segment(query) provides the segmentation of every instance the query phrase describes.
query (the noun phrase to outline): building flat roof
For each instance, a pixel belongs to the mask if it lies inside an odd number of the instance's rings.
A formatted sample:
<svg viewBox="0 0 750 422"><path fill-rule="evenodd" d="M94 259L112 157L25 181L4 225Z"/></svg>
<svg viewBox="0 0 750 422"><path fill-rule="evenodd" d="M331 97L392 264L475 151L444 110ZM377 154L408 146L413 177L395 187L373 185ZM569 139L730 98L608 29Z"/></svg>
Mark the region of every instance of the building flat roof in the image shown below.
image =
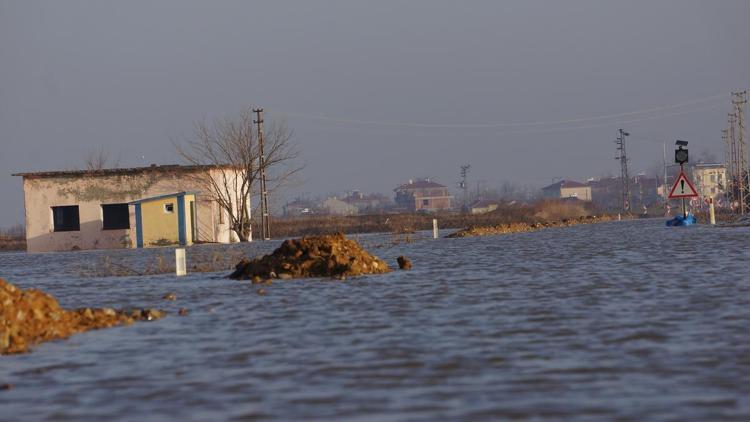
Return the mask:
<svg viewBox="0 0 750 422"><path fill-rule="evenodd" d="M725 167L725 164L721 163L697 163L692 166L695 167L714 168L722 167Z"/></svg>
<svg viewBox="0 0 750 422"><path fill-rule="evenodd" d="M119 168L88 170L67 170L53 171L31 172L24 172L12 174L12 176L31 177L35 178L56 177L77 177L82 176L93 177L100 176L123 175L150 172L185 172L223 168L230 168L230 165L153 165L146 167Z"/></svg>
<svg viewBox="0 0 750 422"><path fill-rule="evenodd" d="M557 188L576 188L589 187L586 184L570 180L562 180L560 181L542 188L542 190L545 190Z"/></svg>

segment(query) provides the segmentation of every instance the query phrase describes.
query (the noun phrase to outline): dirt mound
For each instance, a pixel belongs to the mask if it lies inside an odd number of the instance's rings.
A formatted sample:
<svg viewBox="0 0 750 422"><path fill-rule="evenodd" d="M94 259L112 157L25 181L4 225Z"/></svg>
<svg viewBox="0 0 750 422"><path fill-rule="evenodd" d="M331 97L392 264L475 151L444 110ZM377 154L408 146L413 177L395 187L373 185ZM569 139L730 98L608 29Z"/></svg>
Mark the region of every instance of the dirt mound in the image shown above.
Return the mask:
<svg viewBox="0 0 750 422"><path fill-rule="evenodd" d="M354 276L363 274L384 273L391 271L385 262L367 252L355 241L346 238L343 234L338 234L306 237L286 240L273 253L251 261L244 259L237 264L236 269L229 277L235 279L272 278L330 277Z"/></svg>
<svg viewBox="0 0 750 422"><path fill-rule="evenodd" d="M26 353L32 345L45 341L66 338L73 334L99 328L107 328L140 320L151 320L163 317L164 313L157 310L135 310L127 312L106 308L99 309L87 308L72 310L62 309L55 298L39 290L34 289L22 290L0 278L0 354Z"/></svg>
<svg viewBox="0 0 750 422"><path fill-rule="evenodd" d="M445 237L452 238L493 235L516 233L535 231L547 228L560 227L568 227L583 224L593 224L613 220L612 216L606 215L601 216L588 216L548 222L528 223L523 222L515 223L503 224L492 226L474 226L460 230Z"/></svg>

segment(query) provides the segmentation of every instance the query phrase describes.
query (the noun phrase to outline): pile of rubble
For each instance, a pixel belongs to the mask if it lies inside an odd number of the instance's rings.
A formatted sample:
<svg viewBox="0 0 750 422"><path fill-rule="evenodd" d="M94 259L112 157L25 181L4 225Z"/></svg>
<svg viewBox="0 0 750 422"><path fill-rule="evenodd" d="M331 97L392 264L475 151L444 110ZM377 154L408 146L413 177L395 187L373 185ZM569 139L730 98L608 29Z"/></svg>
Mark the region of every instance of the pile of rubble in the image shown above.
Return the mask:
<svg viewBox="0 0 750 422"><path fill-rule="evenodd" d="M132 323L136 321L158 319L164 316L164 312L152 309L140 309L129 311L119 311L109 308L84 308L73 310L66 310L60 307L56 299L50 295L35 289L22 290L0 278L0 354L10 354L27 352L31 346L44 341L66 338L76 333L97 329Z"/></svg>
<svg viewBox="0 0 750 422"><path fill-rule="evenodd" d="M365 251L357 242L346 238L342 233L330 235L313 236L286 240L271 254L251 260L244 259L237 264L236 269L229 277L235 279L249 279L254 280L276 278L285 279L307 277L341 277L380 273L385 273L391 271L387 264L382 260Z"/></svg>

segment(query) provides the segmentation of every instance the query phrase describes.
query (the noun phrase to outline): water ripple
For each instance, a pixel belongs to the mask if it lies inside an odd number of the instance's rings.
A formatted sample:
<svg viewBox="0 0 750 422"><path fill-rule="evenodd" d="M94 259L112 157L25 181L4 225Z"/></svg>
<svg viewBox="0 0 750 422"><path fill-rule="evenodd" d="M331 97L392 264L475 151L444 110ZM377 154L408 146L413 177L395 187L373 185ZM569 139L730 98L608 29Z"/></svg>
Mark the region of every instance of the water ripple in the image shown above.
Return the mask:
<svg viewBox="0 0 750 422"><path fill-rule="evenodd" d="M0 276L23 287L39 287L55 295L64 306L162 307L172 316L154 323L91 332L38 346L32 354L0 358L0 383L13 383L13 389L0 391L0 419L26 420L177 419L193 420L302 419L391 420L479 419L750 419L750 280L747 275L749 229L665 228L660 220L609 223L493 237L433 240L419 235L414 243L389 244L389 235L363 235L359 240L391 264L402 253L413 260L414 270L340 281L302 280L273 283L264 297L254 294L257 286L223 279L221 273L194 274L178 279L168 275L111 278L81 277L81 269L97 265L104 255L103 251L36 255L0 254ZM106 252L115 260L137 267L157 255L169 255L169 249ZM212 253L228 248L254 256L270 251L277 243L258 242L251 244L187 249L189 253ZM167 291L178 295L175 303L160 300ZM188 317L175 316L181 307L190 309Z"/></svg>

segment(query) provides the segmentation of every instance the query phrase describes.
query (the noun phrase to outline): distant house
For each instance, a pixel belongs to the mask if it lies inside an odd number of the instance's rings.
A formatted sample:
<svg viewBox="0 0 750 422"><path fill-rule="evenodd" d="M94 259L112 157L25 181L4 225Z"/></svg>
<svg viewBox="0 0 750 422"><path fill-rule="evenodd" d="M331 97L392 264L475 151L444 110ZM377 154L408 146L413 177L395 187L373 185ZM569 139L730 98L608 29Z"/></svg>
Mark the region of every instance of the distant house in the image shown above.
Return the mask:
<svg viewBox="0 0 750 422"><path fill-rule="evenodd" d="M27 248L28 252L37 252L158 246L173 244L187 245L197 241L226 243L235 240L234 234L230 229L226 212L213 198L200 181L210 177L219 181L227 167L203 166L153 165L149 167L112 169L38 172L14 174L23 178Z"/></svg>
<svg viewBox="0 0 750 422"><path fill-rule="evenodd" d="M290 202L283 206L283 212L284 216L296 216L314 214L316 209L316 205L311 201L299 198L298 198L291 202Z"/></svg>
<svg viewBox="0 0 750 422"><path fill-rule="evenodd" d="M621 180L616 177L606 177L598 179L590 179L587 184L591 189L592 201L595 205L604 209L616 209L622 207L622 199Z"/></svg>
<svg viewBox="0 0 750 422"><path fill-rule="evenodd" d="M359 214L377 213L383 211L387 206L389 202L388 198L380 194L372 194L366 195L359 191L357 189L341 200L357 208Z"/></svg>
<svg viewBox="0 0 750 422"><path fill-rule="evenodd" d="M332 215L341 215L345 216L354 215L358 214L358 209L354 206L347 203L335 197L330 197L323 201L321 205L321 209L326 213Z"/></svg>
<svg viewBox="0 0 750 422"><path fill-rule="evenodd" d="M423 211L432 212L451 209L453 197L450 195L447 187L438 183L433 182L428 179L415 181L410 180L409 183L401 185L394 190L396 194L395 198L396 206L411 211Z"/></svg>
<svg viewBox="0 0 750 422"><path fill-rule="evenodd" d="M483 214L491 212L495 210L499 207L499 201L491 200L484 200L480 199L471 204L470 209L471 214Z"/></svg>
<svg viewBox="0 0 750 422"><path fill-rule="evenodd" d="M630 198L630 209L640 211L645 207L651 207L662 202L662 188L658 179L653 177L648 177L644 174L640 174L631 178L629 182ZM618 177L604 177L606 178L594 179L589 180L588 184L591 188L592 201L597 207L605 209L622 209L623 205L622 180Z"/></svg>
<svg viewBox="0 0 750 422"><path fill-rule="evenodd" d="M591 187L585 184L579 182L568 180L561 180L561 181L545 187L542 190L544 198L551 199L556 199L575 198L584 201L592 201Z"/></svg>
<svg viewBox="0 0 750 422"><path fill-rule="evenodd" d="M712 163L699 163L692 166L693 181L698 192L701 198L713 198L715 202L720 199L724 194L727 186L726 173L726 168L724 164Z"/></svg>

